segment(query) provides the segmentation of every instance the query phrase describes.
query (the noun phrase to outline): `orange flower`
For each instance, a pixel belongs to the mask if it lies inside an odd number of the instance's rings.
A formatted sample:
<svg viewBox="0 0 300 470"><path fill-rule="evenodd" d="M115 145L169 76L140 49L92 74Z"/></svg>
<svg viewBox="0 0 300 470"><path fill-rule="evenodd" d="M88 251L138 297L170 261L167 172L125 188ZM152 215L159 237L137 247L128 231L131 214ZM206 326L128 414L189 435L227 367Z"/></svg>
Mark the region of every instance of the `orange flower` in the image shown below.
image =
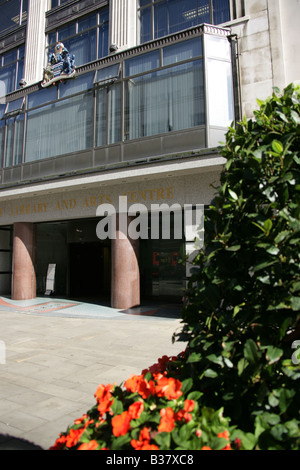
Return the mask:
<svg viewBox="0 0 300 470"><path fill-rule="evenodd" d="M232 450L231 445L229 442L222 450Z"/></svg>
<svg viewBox="0 0 300 470"><path fill-rule="evenodd" d="M132 392L135 393L138 391L138 387L142 376L132 375L126 380L126 381L124 385L127 390Z"/></svg>
<svg viewBox="0 0 300 470"><path fill-rule="evenodd" d="M138 392L141 396L143 399L147 399L150 395L154 395L155 391L155 384L153 380L151 380L148 382L147 380L143 379L140 384L138 391Z"/></svg>
<svg viewBox="0 0 300 470"><path fill-rule="evenodd" d="M138 419L143 411L144 410L144 406L143 402L139 401L136 402L129 406L128 411L131 416L132 419Z"/></svg>
<svg viewBox="0 0 300 470"><path fill-rule="evenodd" d="M75 424L79 424L83 423L86 419L87 418L87 414L84 414L81 418L75 419L74 422Z"/></svg>
<svg viewBox="0 0 300 470"><path fill-rule="evenodd" d="M146 399L148 398L150 394L154 394L155 389L155 385L153 381L151 379L149 382L145 379L143 375L138 376L134 375L131 375L124 384L126 389L131 392L141 394L142 398Z"/></svg>
<svg viewBox="0 0 300 470"><path fill-rule="evenodd" d="M229 434L228 430L226 430L222 432L216 435L218 436L216 437L223 438L229 441Z"/></svg>
<svg viewBox="0 0 300 470"><path fill-rule="evenodd" d="M184 405L184 409L186 412L190 412L194 410L195 404L194 400L190 400L186 399Z"/></svg>
<svg viewBox="0 0 300 470"><path fill-rule="evenodd" d="M106 397L111 391L113 389L113 385L112 384L108 384L106 385L100 384L97 389L95 393L95 396L97 399L99 401Z"/></svg>
<svg viewBox="0 0 300 470"><path fill-rule="evenodd" d="M100 384L95 393L95 396L97 400L98 404L98 408L100 415L101 416L102 416L107 412L109 411L114 401L110 392L112 391L113 385L109 384L105 385Z"/></svg>
<svg viewBox="0 0 300 470"><path fill-rule="evenodd" d="M218 434L217 437L226 439L228 442L228 444L221 450L232 450L231 447L229 434L228 430L226 430L223 432Z"/></svg>
<svg viewBox="0 0 300 470"><path fill-rule="evenodd" d="M157 374L155 378L157 379L157 383L155 387L155 393L156 393L158 397L165 397L170 400L179 398L182 394L182 393L180 389L182 385L180 381L179 380L172 377L168 378L164 376L161 374Z"/></svg>
<svg viewBox="0 0 300 470"><path fill-rule="evenodd" d="M113 432L114 436L119 437L117 436L122 436L126 434L130 428L131 415L126 411L124 411L121 415L117 415L112 418L112 422Z"/></svg>
<svg viewBox="0 0 300 470"><path fill-rule="evenodd" d="M160 412L161 418L160 423L158 427L158 432L171 432L173 429L175 425L175 414L172 408L168 407L169 408L163 409Z"/></svg>
<svg viewBox="0 0 300 470"><path fill-rule="evenodd" d="M95 440L91 440L90 442L86 443L80 445L77 450L96 450L99 446L98 442Z"/></svg>
<svg viewBox="0 0 300 470"><path fill-rule="evenodd" d="M75 429L77 430L71 429L69 433L66 437L66 447L71 447L75 446L78 442L81 436L85 430L85 427L79 429Z"/></svg>
<svg viewBox="0 0 300 470"><path fill-rule="evenodd" d="M213 450L208 446L204 446L200 449L203 450Z"/></svg>
<svg viewBox="0 0 300 470"><path fill-rule="evenodd" d="M159 447L153 444L146 443L139 449L142 450L159 450Z"/></svg>
<svg viewBox="0 0 300 470"><path fill-rule="evenodd" d="M192 412L195 406L195 402L192 400L185 400L184 407L184 409L177 412L175 416L176 418L176 420L180 420L185 419L186 422L188 422L192 420L192 416L190 413L191 410Z"/></svg>

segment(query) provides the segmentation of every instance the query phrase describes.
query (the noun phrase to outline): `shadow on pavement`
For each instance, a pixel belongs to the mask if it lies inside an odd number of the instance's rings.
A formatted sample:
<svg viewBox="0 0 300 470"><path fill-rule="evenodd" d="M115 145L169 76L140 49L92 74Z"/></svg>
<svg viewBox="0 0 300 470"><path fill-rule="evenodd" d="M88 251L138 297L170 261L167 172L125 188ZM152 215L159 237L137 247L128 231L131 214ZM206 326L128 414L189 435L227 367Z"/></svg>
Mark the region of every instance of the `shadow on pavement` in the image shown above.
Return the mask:
<svg viewBox="0 0 300 470"><path fill-rule="evenodd" d="M14 437L13 436L0 434L0 450L43 450L41 447L23 439Z"/></svg>

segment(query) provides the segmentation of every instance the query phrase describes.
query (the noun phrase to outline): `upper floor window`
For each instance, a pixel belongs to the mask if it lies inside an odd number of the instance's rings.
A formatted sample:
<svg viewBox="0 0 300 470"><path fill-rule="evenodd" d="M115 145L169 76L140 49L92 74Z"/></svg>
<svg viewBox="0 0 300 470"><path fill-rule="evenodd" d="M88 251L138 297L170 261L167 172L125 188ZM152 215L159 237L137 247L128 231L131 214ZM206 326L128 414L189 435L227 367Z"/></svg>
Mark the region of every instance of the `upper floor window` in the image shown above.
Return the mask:
<svg viewBox="0 0 300 470"><path fill-rule="evenodd" d="M24 53L25 47L24 45L18 48L15 48L1 55L0 56L0 80L2 83L5 94L11 93L12 92L19 88L20 81L23 76L24 60Z"/></svg>
<svg viewBox="0 0 300 470"><path fill-rule="evenodd" d="M28 0L0 0L0 9L1 13L0 18L0 33L5 30L14 27L21 25L25 23L27 19L28 4Z"/></svg>
<svg viewBox="0 0 300 470"><path fill-rule="evenodd" d="M140 42L142 43L198 25L203 23L216 24L220 24L230 20L230 11L229 0L139 0L139 6L138 10L140 29Z"/></svg>
<svg viewBox="0 0 300 470"><path fill-rule="evenodd" d="M46 47L47 58L51 55L57 42L62 42L71 55L75 55L75 63L77 67L84 64L101 58L108 55L109 9L107 8L103 8L97 12L80 18L75 21L68 23L47 34L47 49Z"/></svg>
<svg viewBox="0 0 300 470"><path fill-rule="evenodd" d="M71 0L50 0L49 10L50 9L52 9L58 6L62 5L66 3Z"/></svg>

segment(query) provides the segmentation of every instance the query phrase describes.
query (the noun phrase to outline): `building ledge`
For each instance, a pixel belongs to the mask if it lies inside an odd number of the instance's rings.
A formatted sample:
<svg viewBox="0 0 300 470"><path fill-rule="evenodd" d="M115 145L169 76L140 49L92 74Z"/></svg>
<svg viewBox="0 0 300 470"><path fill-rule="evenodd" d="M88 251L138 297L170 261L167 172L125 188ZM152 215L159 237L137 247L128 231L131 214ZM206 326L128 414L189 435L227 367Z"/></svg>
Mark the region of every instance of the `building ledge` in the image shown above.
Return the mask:
<svg viewBox="0 0 300 470"><path fill-rule="evenodd" d="M144 161L134 162L126 162L110 167L109 169L101 167L74 174L66 174L59 177L48 177L44 179L19 183L13 186L8 186L0 188L0 201L60 192L61 191L69 191L91 187L98 187L101 185L118 184L128 182L153 180L159 177L173 177L185 174L192 174L213 171L220 171L226 161L218 152L218 149L200 149L202 150L187 153L157 157L151 158L151 165Z"/></svg>

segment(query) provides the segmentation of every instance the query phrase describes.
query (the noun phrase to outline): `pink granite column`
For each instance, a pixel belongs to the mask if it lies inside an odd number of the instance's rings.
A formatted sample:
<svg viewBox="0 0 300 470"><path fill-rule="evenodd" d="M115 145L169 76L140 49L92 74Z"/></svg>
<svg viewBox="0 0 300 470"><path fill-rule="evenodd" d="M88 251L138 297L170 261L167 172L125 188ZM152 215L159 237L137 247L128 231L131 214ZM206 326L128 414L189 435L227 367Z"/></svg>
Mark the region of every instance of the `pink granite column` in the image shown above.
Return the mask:
<svg viewBox="0 0 300 470"><path fill-rule="evenodd" d="M36 298L36 279L35 266L36 244L36 232L34 224L30 223L20 223L15 223L14 226L13 253L13 267L12 290L12 300L24 300Z"/></svg>
<svg viewBox="0 0 300 470"><path fill-rule="evenodd" d="M126 309L136 306L140 304L140 277L138 260L139 240L132 240L127 234L127 229L129 224L132 219L126 215L122 215L125 217L125 230L121 228L121 224L119 222L119 216L117 213L117 221L116 238L111 240L111 248L112 252L111 263L112 270L111 287L111 305L113 308Z"/></svg>

